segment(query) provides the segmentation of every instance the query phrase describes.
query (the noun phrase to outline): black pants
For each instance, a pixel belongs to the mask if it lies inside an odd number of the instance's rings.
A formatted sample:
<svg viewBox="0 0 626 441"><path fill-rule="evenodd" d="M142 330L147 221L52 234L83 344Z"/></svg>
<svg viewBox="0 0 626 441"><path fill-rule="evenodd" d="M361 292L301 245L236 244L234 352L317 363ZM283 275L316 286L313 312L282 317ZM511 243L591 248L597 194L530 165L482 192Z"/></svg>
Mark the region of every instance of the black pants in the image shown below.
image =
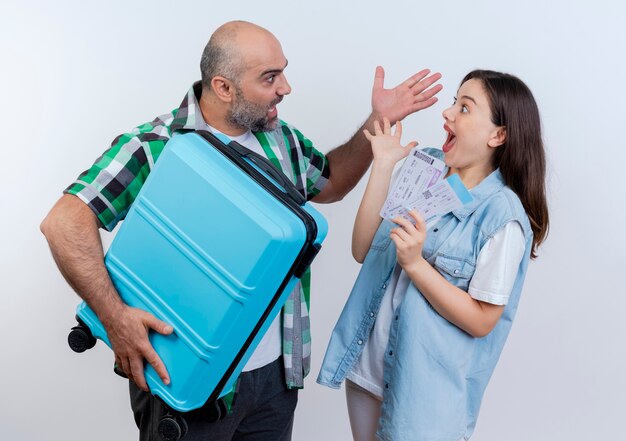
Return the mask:
<svg viewBox="0 0 626 441"><path fill-rule="evenodd" d="M180 441L291 441L294 413L297 402L297 389L286 389L282 357L277 360L261 368L241 374L238 394L231 413L221 420L211 423L206 421L201 410L193 411L182 414L189 426L188 434ZM140 441L160 441L158 430L159 420L167 411L162 401L138 388L134 383L130 381L130 398L135 420L140 432Z"/></svg>

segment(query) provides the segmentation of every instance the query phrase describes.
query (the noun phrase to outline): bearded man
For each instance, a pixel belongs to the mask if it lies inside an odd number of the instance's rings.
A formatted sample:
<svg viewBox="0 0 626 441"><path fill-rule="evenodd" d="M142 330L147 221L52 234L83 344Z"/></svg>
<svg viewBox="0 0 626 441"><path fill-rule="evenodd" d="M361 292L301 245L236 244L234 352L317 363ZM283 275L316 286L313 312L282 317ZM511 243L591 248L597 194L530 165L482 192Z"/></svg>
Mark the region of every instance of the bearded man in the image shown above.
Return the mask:
<svg viewBox="0 0 626 441"><path fill-rule="evenodd" d="M178 108L117 137L108 150L70 185L42 223L41 229L48 241L54 258L64 277L81 298L91 307L105 327L118 365L129 378L131 403L142 440L156 440L158 422L166 411L162 402L150 394L144 376L144 363L149 363L167 385L169 381L167 369L147 339L150 330L163 334L171 333L173 328L147 312L127 306L121 300L106 271L98 228L111 231L125 216L168 140L180 133L204 130L223 135L266 157L288 176L307 200L323 203L338 201L354 187L370 165L372 158L371 148L361 130L373 130L373 121L386 117L393 123L434 103L441 86L433 84L441 77L424 69L393 89L383 89L384 71L377 67L372 95L372 113L349 141L324 155L294 127L278 118L277 105L292 91L285 75L287 61L278 40L267 30L251 23L236 21L221 25L210 38L201 58L201 80L193 85ZM288 316L287 307L274 321L244 368L239 380L238 396L225 418L216 422L207 421L202 411L192 411L185 415L189 428L185 440L290 440L297 394L310 367L309 315L307 303L309 286L306 282L297 284L288 301L304 305L299 316Z"/></svg>

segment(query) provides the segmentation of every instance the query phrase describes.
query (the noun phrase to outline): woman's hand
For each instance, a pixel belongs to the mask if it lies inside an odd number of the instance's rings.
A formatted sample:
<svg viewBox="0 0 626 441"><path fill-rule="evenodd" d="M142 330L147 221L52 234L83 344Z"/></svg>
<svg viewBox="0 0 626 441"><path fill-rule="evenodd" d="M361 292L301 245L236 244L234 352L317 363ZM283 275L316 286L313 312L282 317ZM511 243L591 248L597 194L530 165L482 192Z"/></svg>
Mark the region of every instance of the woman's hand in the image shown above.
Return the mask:
<svg viewBox="0 0 626 441"><path fill-rule="evenodd" d="M374 121L374 136L366 128L363 132L365 136L370 142L372 146L373 158L374 162L388 162L394 164L408 155L411 149L419 143L413 141L403 147L400 142L402 131L402 126L400 121L397 122L395 131L392 135L390 121L385 117L383 120L383 127L382 131L378 120Z"/></svg>
<svg viewBox="0 0 626 441"><path fill-rule="evenodd" d="M392 134L389 120L385 117L382 130L379 121L374 121L374 136L366 128L363 132L364 136L371 142L374 160L364 195L358 210L352 236L352 252L355 259L359 262L363 262L371 245L374 236L382 220L379 213L387 195L394 167L399 160L407 156L411 148L418 143L413 142L404 147L400 143L402 127L399 121L394 134Z"/></svg>
<svg viewBox="0 0 626 441"><path fill-rule="evenodd" d="M410 210L409 214L416 222L415 226L409 221L400 217L391 220L399 226L391 230L390 237L396 245L397 253L397 260L401 267L407 272L411 271L423 259L422 254L423 245L426 239L426 224L422 216L414 210Z"/></svg>

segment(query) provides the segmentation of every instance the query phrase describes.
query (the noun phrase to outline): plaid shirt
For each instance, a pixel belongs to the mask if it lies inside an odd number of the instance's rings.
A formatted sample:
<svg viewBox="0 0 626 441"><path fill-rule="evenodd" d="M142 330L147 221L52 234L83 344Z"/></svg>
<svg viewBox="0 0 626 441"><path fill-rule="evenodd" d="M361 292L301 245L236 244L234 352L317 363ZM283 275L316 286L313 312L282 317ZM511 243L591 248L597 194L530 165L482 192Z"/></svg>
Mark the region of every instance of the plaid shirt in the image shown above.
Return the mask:
<svg viewBox="0 0 626 441"><path fill-rule="evenodd" d="M179 133L208 129L197 102L201 92L201 84L197 81L189 91L179 107L172 111L117 137L107 151L87 170L80 175L64 192L78 197L92 209L106 230L111 231L119 221L124 218L169 139ZM292 126L282 121L273 132L254 132L269 160L292 180L298 190L309 200L320 192L329 177L329 168L325 156L314 148L311 142ZM283 309L283 354L287 386L293 388L303 388L303 380L310 370L311 341L309 316L310 294L310 268L305 273L292 292Z"/></svg>

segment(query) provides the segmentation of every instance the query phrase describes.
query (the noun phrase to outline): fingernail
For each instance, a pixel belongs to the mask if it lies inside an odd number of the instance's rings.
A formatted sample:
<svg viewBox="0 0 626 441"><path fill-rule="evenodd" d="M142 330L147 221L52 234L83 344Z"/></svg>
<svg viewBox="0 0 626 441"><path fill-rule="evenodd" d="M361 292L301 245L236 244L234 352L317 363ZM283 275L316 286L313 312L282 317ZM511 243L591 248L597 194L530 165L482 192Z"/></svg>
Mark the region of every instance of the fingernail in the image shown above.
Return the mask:
<svg viewBox="0 0 626 441"><path fill-rule="evenodd" d="M169 333L171 333L173 331L173 327L168 325L164 328L164 332Z"/></svg>

